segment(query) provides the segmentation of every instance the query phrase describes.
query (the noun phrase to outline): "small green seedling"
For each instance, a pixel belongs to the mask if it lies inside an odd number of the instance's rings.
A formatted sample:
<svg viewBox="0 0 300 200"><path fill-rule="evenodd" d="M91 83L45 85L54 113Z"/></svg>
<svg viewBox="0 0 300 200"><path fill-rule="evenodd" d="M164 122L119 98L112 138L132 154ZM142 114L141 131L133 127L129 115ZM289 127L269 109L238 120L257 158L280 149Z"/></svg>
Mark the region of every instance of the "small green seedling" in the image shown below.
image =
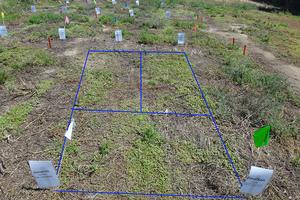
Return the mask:
<svg viewBox="0 0 300 200"><path fill-rule="evenodd" d="M254 143L257 148L260 147L262 147L268 145L269 141L271 126L267 125L255 131L253 135Z"/></svg>

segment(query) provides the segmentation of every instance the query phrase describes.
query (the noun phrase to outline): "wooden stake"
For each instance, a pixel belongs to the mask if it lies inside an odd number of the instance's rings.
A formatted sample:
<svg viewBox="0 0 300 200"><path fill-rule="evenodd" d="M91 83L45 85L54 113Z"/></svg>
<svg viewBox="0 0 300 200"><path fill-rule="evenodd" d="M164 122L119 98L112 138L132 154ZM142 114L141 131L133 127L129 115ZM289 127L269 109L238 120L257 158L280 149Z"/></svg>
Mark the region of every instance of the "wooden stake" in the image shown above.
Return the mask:
<svg viewBox="0 0 300 200"><path fill-rule="evenodd" d="M246 55L247 45L244 45L243 52L244 57Z"/></svg>
<svg viewBox="0 0 300 200"><path fill-rule="evenodd" d="M235 38L233 36L232 40L232 44L234 47L235 43Z"/></svg>
<svg viewBox="0 0 300 200"><path fill-rule="evenodd" d="M48 38L48 48L52 48L51 40L52 40L50 36Z"/></svg>
<svg viewBox="0 0 300 200"><path fill-rule="evenodd" d="M197 32L197 24L195 23L193 30L195 32Z"/></svg>
<svg viewBox="0 0 300 200"><path fill-rule="evenodd" d="M198 20L198 16L197 14L196 18L193 31L196 32L197 32L197 26Z"/></svg>

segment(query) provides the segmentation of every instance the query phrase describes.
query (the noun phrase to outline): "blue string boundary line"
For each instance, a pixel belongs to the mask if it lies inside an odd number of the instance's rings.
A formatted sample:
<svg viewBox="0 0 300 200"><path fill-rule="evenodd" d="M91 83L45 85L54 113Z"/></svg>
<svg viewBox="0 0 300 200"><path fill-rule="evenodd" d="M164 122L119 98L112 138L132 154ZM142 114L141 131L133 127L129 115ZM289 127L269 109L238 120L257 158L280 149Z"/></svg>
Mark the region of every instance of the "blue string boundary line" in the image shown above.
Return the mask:
<svg viewBox="0 0 300 200"><path fill-rule="evenodd" d="M203 195L183 194L176 194L168 193L162 194L154 193L150 193L130 192L124 192L120 191L116 192L102 192L94 191L76 190L54 190L54 192L67 193L78 193L94 195L126 195L139 196L158 197L180 197L184 198L203 199L246 199L245 197L239 196L219 195L221 196L207 195Z"/></svg>
<svg viewBox="0 0 300 200"><path fill-rule="evenodd" d="M229 162L240 186L242 186L242 182L231 157L221 133L215 119L212 111L206 99L200 83L190 62L187 55L184 51L180 52L176 51L156 51L134 50L88 50L81 73L80 78L71 111L66 130L68 130L75 111L81 111L101 113L128 113L137 114L160 115L169 115L195 117L195 116L204 117L210 117L227 156ZM139 54L140 58L140 111L118 110L101 110L82 108L75 108L78 97L87 63L90 53L135 53ZM143 112L142 105L142 98L143 94L142 83L143 58L143 54L175 54L184 56L199 90L199 94L205 103L207 109L209 114L186 113L166 112ZM83 193L109 195L125 195L146 196L169 197L185 197L199 199L246 199L241 196L214 196L204 195L182 194L153 194L149 193L127 192L122 192L118 191L114 192L94 192L82 190L54 190L55 192L68 193ZM58 165L56 169L56 174L59 176L60 171L62 164L64 154L67 141L67 139L65 136L63 142L58 162Z"/></svg>
<svg viewBox="0 0 300 200"><path fill-rule="evenodd" d="M210 115L208 114L190 113L186 113L168 112L149 112L141 111L143 112L138 111L124 110L99 110L95 109L81 108L77 108L79 107L73 109L76 111L82 111L98 113L130 113L135 114L152 115L171 115L180 116L185 117L183 116L190 117L197 117L195 116L202 117L210 117Z"/></svg>

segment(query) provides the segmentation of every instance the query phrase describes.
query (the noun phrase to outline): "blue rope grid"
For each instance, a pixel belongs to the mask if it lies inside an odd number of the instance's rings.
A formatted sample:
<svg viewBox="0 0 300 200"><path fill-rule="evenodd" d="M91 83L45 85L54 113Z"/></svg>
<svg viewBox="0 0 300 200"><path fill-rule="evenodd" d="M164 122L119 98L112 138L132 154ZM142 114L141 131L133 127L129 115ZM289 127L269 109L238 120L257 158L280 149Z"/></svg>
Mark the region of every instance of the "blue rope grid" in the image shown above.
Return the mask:
<svg viewBox="0 0 300 200"><path fill-rule="evenodd" d="M185 51L153 51L131 50L89 50L87 53L81 74L76 93L70 115L68 122L67 129L68 129L70 124L73 117L74 111L80 111L100 113L130 113L135 114L158 115L174 115L180 117L209 117L212 121L219 138L221 142L230 164L238 182L241 187L242 183L240 177L237 171L223 138L215 119L211 109L206 99L203 91L201 87L200 83L197 78L194 70ZM92 53L124 53L139 54L140 60L139 72L140 77L139 82L140 86L139 95L140 96L139 103L139 111L121 110L104 110L90 109L82 107L81 108L75 107L78 99L78 95L80 90L83 79L84 74L89 56ZM142 100L143 93L143 54L161 54L182 55L184 56L193 77L196 83L199 90L199 94L204 101L209 114L191 113L162 112L143 112L143 98ZM88 194L111 195L124 195L156 197L182 197L198 199L246 199L242 196L213 196L205 195L183 194L157 194L153 193L131 192L113 191L109 192L101 191L73 190L54 190L55 192L66 193L84 193ZM61 167L67 141L65 136L63 142L58 162L58 165L56 170L56 174L59 175Z"/></svg>

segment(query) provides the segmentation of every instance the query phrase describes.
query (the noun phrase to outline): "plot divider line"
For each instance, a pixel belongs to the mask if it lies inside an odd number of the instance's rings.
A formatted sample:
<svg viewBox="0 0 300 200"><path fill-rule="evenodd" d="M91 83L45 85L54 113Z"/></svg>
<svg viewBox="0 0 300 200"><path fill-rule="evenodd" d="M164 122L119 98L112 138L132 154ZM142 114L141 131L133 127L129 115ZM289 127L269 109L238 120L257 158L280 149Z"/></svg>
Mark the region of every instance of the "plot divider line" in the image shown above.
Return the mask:
<svg viewBox="0 0 300 200"><path fill-rule="evenodd" d="M174 115L180 117L180 116L195 117L197 116L202 117L210 117L210 115L205 113L186 113L168 112L143 112L127 110L99 110L95 109L79 108L74 108L74 111L84 111L88 112L103 113L126 113L139 114L156 115Z"/></svg>
<svg viewBox="0 0 300 200"><path fill-rule="evenodd" d="M83 78L87 63L88 58L90 53L90 50L88 50L84 64L81 72L80 81L79 81L76 93L73 104L69 119L66 131L69 127L72 119L73 117L74 112L76 103L78 98L79 90L80 92L81 85ZM60 151L60 156L58 161L58 165L56 170L56 174L58 175L60 171L63 158L66 144L67 143L67 139L65 136L64 139L61 152Z"/></svg>
<svg viewBox="0 0 300 200"><path fill-rule="evenodd" d="M139 50L90 50L90 53L136 53L141 54L139 53L155 54L184 54L184 52L176 51L155 51Z"/></svg>
<svg viewBox="0 0 300 200"><path fill-rule="evenodd" d="M240 185L241 187L242 185L242 183L240 177L238 173L228 150L221 133L219 129L215 119L213 115L212 111L206 99L203 91L194 71L186 53L184 53L184 55L189 66L193 76L196 82L199 89L200 94L205 103L206 106L210 115L210 117L212 121L220 139L226 154L228 158L228 160L232 167L233 171L234 172L238 182Z"/></svg>
<svg viewBox="0 0 300 200"><path fill-rule="evenodd" d="M149 193L129 192L125 192L119 191L113 192L109 192L101 191L103 192L98 191L94 191L76 190L54 190L54 192L67 193L80 193L98 195L126 195L143 196L162 197L183 197L197 199L246 199L245 197L239 196L229 196L223 195L225 196L202 195L182 194L164 193L166 194L154 193Z"/></svg>
<svg viewBox="0 0 300 200"><path fill-rule="evenodd" d="M143 110L143 77L142 79L143 75L142 77L143 73L143 55L141 51L140 54L140 112L144 111Z"/></svg>

